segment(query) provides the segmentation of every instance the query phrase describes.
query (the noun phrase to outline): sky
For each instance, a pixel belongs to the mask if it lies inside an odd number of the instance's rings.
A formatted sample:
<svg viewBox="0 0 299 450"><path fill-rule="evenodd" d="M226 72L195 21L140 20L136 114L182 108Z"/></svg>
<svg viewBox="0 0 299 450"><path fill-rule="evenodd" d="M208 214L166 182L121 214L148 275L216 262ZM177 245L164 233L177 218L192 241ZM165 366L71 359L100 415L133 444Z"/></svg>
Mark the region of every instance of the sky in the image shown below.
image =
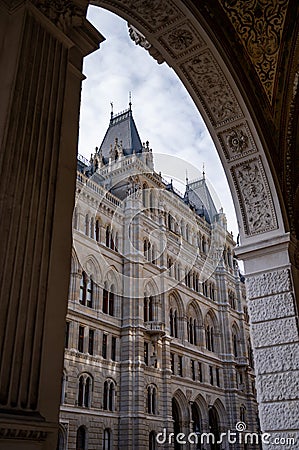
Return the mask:
<svg viewBox="0 0 299 450"><path fill-rule="evenodd" d="M79 138L79 153L89 159L96 146L100 146L109 124L111 107L109 103L113 102L114 115L128 108L129 92L131 92L133 116L142 142L148 141L153 151L156 172L161 171L164 178L174 180L175 187L183 193L187 174L189 181L201 177L204 163L205 175L211 189L217 209L223 207L228 223L228 231L232 231L235 239L239 233L232 199L224 171L215 147L208 131L190 96L175 72L165 63L160 65L150 56L146 50L137 45L130 39L126 21L99 7L89 6L88 18L106 39L97 51L86 57L84 61L83 72L86 77L82 84Z"/></svg>

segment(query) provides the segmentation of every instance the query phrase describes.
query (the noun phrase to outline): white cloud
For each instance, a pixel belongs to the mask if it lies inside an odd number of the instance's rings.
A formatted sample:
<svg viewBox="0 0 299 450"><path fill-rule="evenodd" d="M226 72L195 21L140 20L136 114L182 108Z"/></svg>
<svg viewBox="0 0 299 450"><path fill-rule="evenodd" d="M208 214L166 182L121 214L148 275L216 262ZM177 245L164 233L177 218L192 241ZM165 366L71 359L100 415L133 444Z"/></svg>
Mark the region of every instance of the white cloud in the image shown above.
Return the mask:
<svg viewBox="0 0 299 450"><path fill-rule="evenodd" d="M181 158L201 171L204 162L206 175L217 193L228 219L228 229L233 231L236 238L238 230L232 199L221 163L211 138L191 98L174 71L165 64L160 65L142 48L134 44L129 37L126 22L109 12L97 7L89 7L88 18L106 38L99 50L86 57L83 71L87 78L83 83L80 119L79 152L89 158L95 147L100 145L109 123L110 115L110 104L112 100L115 113L127 108L128 104L129 91L132 91L133 114L142 142L149 141L154 153L165 153ZM181 179L185 178L186 168L181 163ZM190 180L194 177L189 165L188 174ZM162 170L156 166L157 171Z"/></svg>

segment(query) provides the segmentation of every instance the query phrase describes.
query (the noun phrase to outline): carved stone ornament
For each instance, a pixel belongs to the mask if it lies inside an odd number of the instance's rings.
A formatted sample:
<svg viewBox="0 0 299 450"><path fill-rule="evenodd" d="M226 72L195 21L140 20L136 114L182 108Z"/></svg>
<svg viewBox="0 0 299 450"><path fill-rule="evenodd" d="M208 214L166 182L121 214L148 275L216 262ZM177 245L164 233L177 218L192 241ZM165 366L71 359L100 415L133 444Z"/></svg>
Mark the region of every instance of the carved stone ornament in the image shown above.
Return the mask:
<svg viewBox="0 0 299 450"><path fill-rule="evenodd" d="M233 0L218 0L233 25L248 53L270 101L272 100L275 76L279 54L279 48L288 4L290 0L280 0L275 2L267 0Z"/></svg>
<svg viewBox="0 0 299 450"><path fill-rule="evenodd" d="M128 23L128 27L129 35L132 40L135 44L140 46L147 50L152 57L160 64L164 62L164 58L163 57L157 49L150 44L142 33L141 33L133 26Z"/></svg>
<svg viewBox="0 0 299 450"><path fill-rule="evenodd" d="M220 133L219 134L219 138L226 157L228 161L230 161L241 158L257 151L249 129L246 123L243 123L235 127L232 127Z"/></svg>
<svg viewBox="0 0 299 450"><path fill-rule="evenodd" d="M253 235L258 234L272 230L277 229L277 221L271 194L265 175L263 165L259 159L253 159L239 164L231 169L234 182L237 190L237 194L239 198L244 225L245 233L248 235Z"/></svg>
<svg viewBox="0 0 299 450"><path fill-rule="evenodd" d="M126 8L130 11L130 15L139 15L142 19L142 21L146 27L156 31L160 28L164 28L166 24L170 24L182 16L181 12L177 9L171 3L166 0L128 0L126 1L122 1L119 3L124 3Z"/></svg>
<svg viewBox="0 0 299 450"><path fill-rule="evenodd" d="M38 441L42 441L46 440L47 436L48 433L44 431L40 430L29 429L25 430L14 428L7 428L1 427L0 430L0 439L16 439L25 440Z"/></svg>
<svg viewBox="0 0 299 450"><path fill-rule="evenodd" d="M33 0L33 4L46 16L59 28L63 30L64 32L68 29L72 27L81 25L82 21L86 14L86 8L83 8L75 4L74 0Z"/></svg>
<svg viewBox="0 0 299 450"><path fill-rule="evenodd" d="M203 100L206 109L214 125L219 126L243 116L242 112L234 94L231 89L219 66L214 59L210 51L206 50L205 52L191 59L182 65L182 69L185 75Z"/></svg>

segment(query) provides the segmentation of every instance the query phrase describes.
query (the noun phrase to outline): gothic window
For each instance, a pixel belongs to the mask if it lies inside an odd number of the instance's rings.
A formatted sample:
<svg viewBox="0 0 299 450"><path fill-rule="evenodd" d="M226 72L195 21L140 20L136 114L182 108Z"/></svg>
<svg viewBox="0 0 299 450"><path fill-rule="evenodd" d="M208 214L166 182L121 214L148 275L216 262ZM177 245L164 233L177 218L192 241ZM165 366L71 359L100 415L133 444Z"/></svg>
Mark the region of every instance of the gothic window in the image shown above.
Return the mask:
<svg viewBox="0 0 299 450"><path fill-rule="evenodd" d="M149 434L149 450L156 450L157 448L156 435L155 431L151 431Z"/></svg>
<svg viewBox="0 0 299 450"><path fill-rule="evenodd" d="M144 298L144 322L153 321L154 319L153 309L154 310L153 298L154 297L150 296L149 297L145 295Z"/></svg>
<svg viewBox="0 0 299 450"><path fill-rule="evenodd" d="M240 421L246 423L246 410L244 406L242 405L240 408Z"/></svg>
<svg viewBox="0 0 299 450"><path fill-rule="evenodd" d="M177 310L172 308L170 310L170 335L176 338L178 337L178 321Z"/></svg>
<svg viewBox="0 0 299 450"><path fill-rule="evenodd" d="M194 360L190 360L191 370L191 376L194 381L196 380L195 362Z"/></svg>
<svg viewBox="0 0 299 450"><path fill-rule="evenodd" d="M180 354L178 357L178 375L182 377L183 375L183 358Z"/></svg>
<svg viewBox="0 0 299 450"><path fill-rule="evenodd" d="M88 353L91 355L93 355L94 349L94 331L93 329L89 329L89 333L88 348Z"/></svg>
<svg viewBox="0 0 299 450"><path fill-rule="evenodd" d="M144 342L144 361L145 365L149 366L149 344L148 342Z"/></svg>
<svg viewBox="0 0 299 450"><path fill-rule="evenodd" d="M106 237L105 241L106 247L110 248L111 244L111 232L109 224L106 228Z"/></svg>
<svg viewBox="0 0 299 450"><path fill-rule="evenodd" d="M82 274L80 282L80 295L79 300L80 304L85 305L91 308L93 307L93 287L94 287L93 283L92 278L88 278L87 274L83 271Z"/></svg>
<svg viewBox="0 0 299 450"><path fill-rule="evenodd" d="M194 345L197 345L197 320L193 317L192 316L188 318L187 323L187 336L188 342Z"/></svg>
<svg viewBox="0 0 299 450"><path fill-rule="evenodd" d="M102 345L102 356L105 360L107 357L107 345L108 335L104 333L103 332Z"/></svg>
<svg viewBox="0 0 299 450"><path fill-rule="evenodd" d="M95 238L97 242L100 242L100 222L97 218L95 225Z"/></svg>
<svg viewBox="0 0 299 450"><path fill-rule="evenodd" d="M216 368L216 384L219 388L220 386L220 369L218 368Z"/></svg>
<svg viewBox="0 0 299 450"><path fill-rule="evenodd" d="M84 328L83 326L79 326L78 341L78 351L82 353L83 353L84 349Z"/></svg>
<svg viewBox="0 0 299 450"><path fill-rule="evenodd" d="M209 366L210 383L212 385L214 384L213 369L213 367L211 366Z"/></svg>
<svg viewBox="0 0 299 450"><path fill-rule="evenodd" d="M93 307L93 287L94 287L92 278L89 278L88 283L87 281L86 292L86 305L91 308Z"/></svg>
<svg viewBox="0 0 299 450"><path fill-rule="evenodd" d="M114 336L112 336L111 341L111 359L112 361L116 361L116 337Z"/></svg>
<svg viewBox="0 0 299 450"><path fill-rule="evenodd" d="M147 389L147 412L150 414L157 414L157 388L153 385L149 385Z"/></svg>
<svg viewBox="0 0 299 450"><path fill-rule="evenodd" d="M111 450L111 430L106 428L104 431L103 436L103 450Z"/></svg>
<svg viewBox="0 0 299 450"><path fill-rule="evenodd" d="M85 235L88 236L89 236L90 227L90 223L89 216L90 215L86 214L85 219Z"/></svg>
<svg viewBox="0 0 299 450"><path fill-rule="evenodd" d="M214 327L208 324L209 325L206 325L205 333L206 335L206 348L210 351L214 352L215 351L214 346Z"/></svg>
<svg viewBox="0 0 299 450"><path fill-rule="evenodd" d="M239 355L239 339L238 332L234 327L232 333L233 352L233 353L235 357L238 357Z"/></svg>
<svg viewBox="0 0 299 450"><path fill-rule="evenodd" d="M76 442L76 450L86 450L86 430L84 426L80 426L77 431Z"/></svg>
<svg viewBox="0 0 299 450"><path fill-rule="evenodd" d="M249 365L252 368L254 368L254 365L253 352L251 344L250 339L248 339L247 346L248 357Z"/></svg>
<svg viewBox="0 0 299 450"><path fill-rule="evenodd" d="M113 381L109 379L104 382L103 405L103 409L105 410L114 411L115 409L115 385Z"/></svg>
<svg viewBox="0 0 299 450"><path fill-rule="evenodd" d="M70 327L70 322L68 321L66 322L65 337L65 348L68 348L69 347L69 343Z"/></svg>
<svg viewBox="0 0 299 450"><path fill-rule="evenodd" d="M90 407L91 399L92 381L91 377L87 374L83 374L79 377L78 394L78 406L85 407L87 408Z"/></svg>
<svg viewBox="0 0 299 450"><path fill-rule="evenodd" d="M95 218L91 217L90 222L90 230L89 234L90 238L92 238L93 240L94 236L94 219Z"/></svg>
<svg viewBox="0 0 299 450"><path fill-rule="evenodd" d="M64 369L62 376L61 393L61 404L64 404L66 397L66 392L67 376L66 372Z"/></svg>
<svg viewBox="0 0 299 450"><path fill-rule="evenodd" d="M113 291L114 290L114 286L112 285L109 292L106 288L106 286L103 290L103 313L108 314L111 316L114 316L114 306L115 295Z"/></svg>

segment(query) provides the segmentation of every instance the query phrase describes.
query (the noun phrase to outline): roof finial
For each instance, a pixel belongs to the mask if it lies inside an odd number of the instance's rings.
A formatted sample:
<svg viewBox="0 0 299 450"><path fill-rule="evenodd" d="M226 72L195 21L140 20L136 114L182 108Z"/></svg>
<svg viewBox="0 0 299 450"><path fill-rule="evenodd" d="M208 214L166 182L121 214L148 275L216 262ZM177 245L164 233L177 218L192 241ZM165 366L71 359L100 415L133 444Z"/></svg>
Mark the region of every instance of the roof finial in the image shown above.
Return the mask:
<svg viewBox="0 0 299 450"><path fill-rule="evenodd" d="M132 95L130 90L129 92L129 109L131 112L132 102Z"/></svg>
<svg viewBox="0 0 299 450"><path fill-rule="evenodd" d="M205 163L203 163L203 180L205 180Z"/></svg>
<svg viewBox="0 0 299 450"><path fill-rule="evenodd" d="M189 182L188 177L188 172L186 168L186 186L188 187Z"/></svg>
<svg viewBox="0 0 299 450"><path fill-rule="evenodd" d="M113 102L110 102L111 108L111 121L113 118Z"/></svg>

